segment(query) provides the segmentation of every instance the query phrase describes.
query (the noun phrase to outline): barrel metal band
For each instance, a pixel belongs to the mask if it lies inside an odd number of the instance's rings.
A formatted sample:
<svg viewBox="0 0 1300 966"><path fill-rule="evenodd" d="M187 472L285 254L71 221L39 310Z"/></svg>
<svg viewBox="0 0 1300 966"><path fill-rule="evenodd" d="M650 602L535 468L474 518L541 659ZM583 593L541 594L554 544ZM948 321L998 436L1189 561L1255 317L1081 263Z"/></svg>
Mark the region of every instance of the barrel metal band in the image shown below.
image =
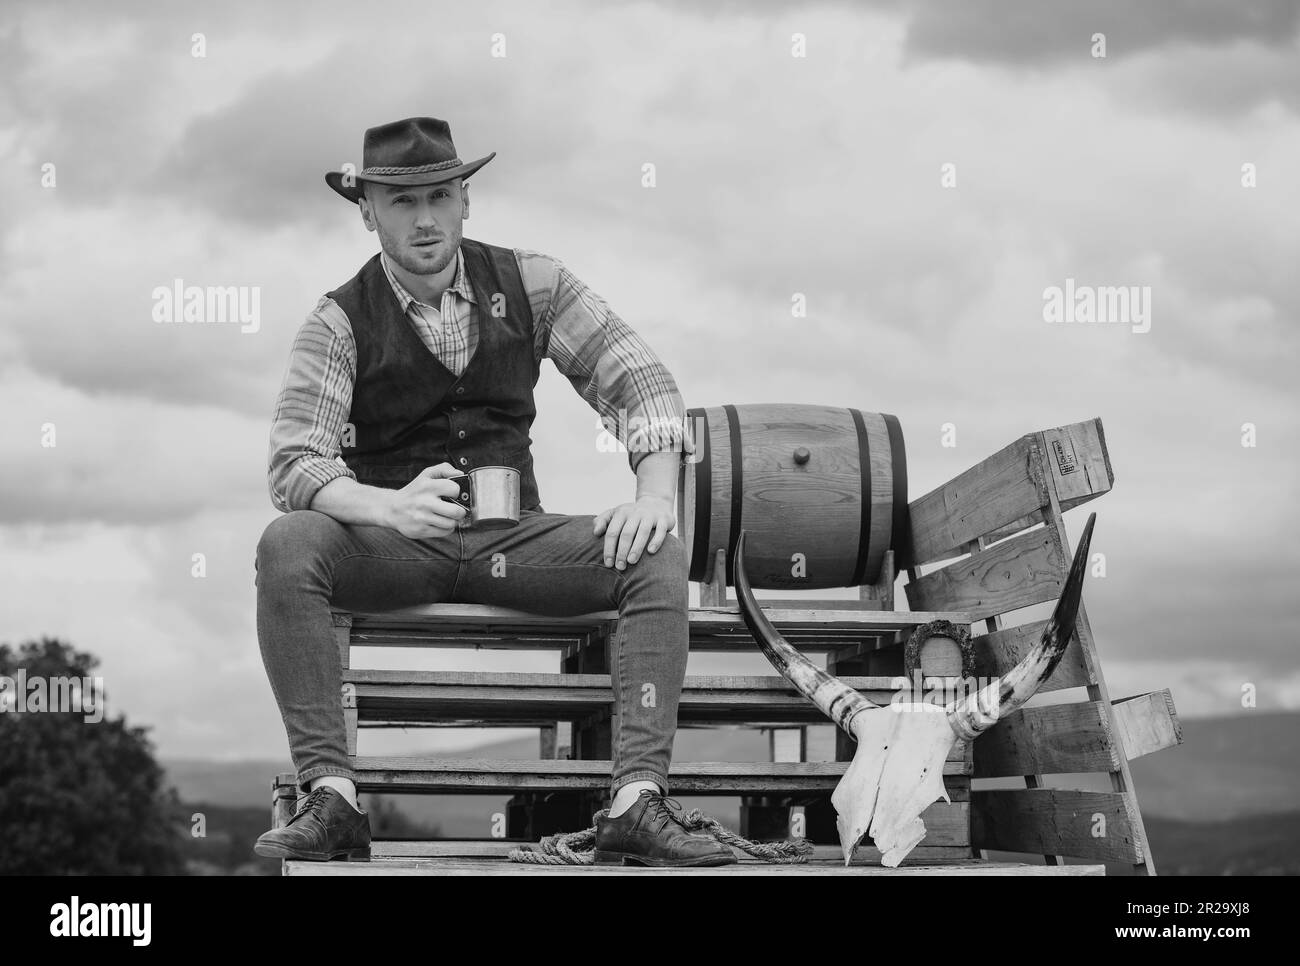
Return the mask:
<svg viewBox="0 0 1300 966"><path fill-rule="evenodd" d="M688 416L697 417L691 425L698 430L695 440L696 461L694 465L695 499L695 514L689 578L693 581L704 581L711 565L709 546L711 531L711 463L710 440L707 412L704 408L692 408L687 411Z"/></svg>
<svg viewBox="0 0 1300 966"><path fill-rule="evenodd" d="M743 499L743 480L742 447L738 414L735 405L728 404L723 407L727 417L731 454L731 504L730 529L727 547L727 583L734 586L735 558L741 523L741 511Z"/></svg>
<svg viewBox="0 0 1300 966"><path fill-rule="evenodd" d="M911 566L911 546L907 492L908 487L905 446L900 424L896 415L882 414L889 436L893 474L893 510L891 534L888 546L895 551L895 568Z"/></svg>
<svg viewBox="0 0 1300 966"><path fill-rule="evenodd" d="M871 540L872 484L870 445L863 416L860 410L850 408L857 436L860 465L861 510L857 557L852 577L851 586L860 586L866 582L866 571Z"/></svg>

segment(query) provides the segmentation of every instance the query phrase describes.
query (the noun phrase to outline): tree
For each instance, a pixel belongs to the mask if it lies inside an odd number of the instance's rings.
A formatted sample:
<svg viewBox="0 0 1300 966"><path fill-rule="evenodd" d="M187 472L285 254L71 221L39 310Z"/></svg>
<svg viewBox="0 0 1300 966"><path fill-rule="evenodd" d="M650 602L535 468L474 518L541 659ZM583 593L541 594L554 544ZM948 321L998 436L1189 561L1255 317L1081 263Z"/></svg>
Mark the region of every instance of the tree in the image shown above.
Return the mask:
<svg viewBox="0 0 1300 966"><path fill-rule="evenodd" d="M0 724L0 874L183 874L179 837L180 803L154 758L146 727L128 727L124 717L96 716L58 706L47 697L41 710L19 711L17 702L58 681L92 679L100 661L54 638L43 637L15 649L0 644ZM30 691L22 696L15 693L21 681Z"/></svg>

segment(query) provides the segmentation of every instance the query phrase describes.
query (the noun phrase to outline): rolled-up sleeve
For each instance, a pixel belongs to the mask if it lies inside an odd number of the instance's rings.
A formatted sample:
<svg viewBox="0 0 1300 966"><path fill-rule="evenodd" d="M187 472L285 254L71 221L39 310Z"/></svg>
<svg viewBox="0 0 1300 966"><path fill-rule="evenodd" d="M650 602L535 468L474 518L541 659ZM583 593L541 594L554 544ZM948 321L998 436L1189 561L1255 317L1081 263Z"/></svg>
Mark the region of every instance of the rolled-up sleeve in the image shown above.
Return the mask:
<svg viewBox="0 0 1300 966"><path fill-rule="evenodd" d="M322 299L300 328L294 342L273 417L268 454L268 483L272 504L282 512L309 508L317 491L332 480L345 476L356 480L356 475L342 460L342 437L350 412L355 379L356 351L349 321L340 307L328 297Z"/></svg>
<svg viewBox="0 0 1300 966"><path fill-rule="evenodd" d="M608 304L557 259L541 253L515 249L532 307L540 356L548 357L598 414L605 429L627 447L629 465L633 471L650 452L689 450L685 405L674 378L647 342L611 309Z"/></svg>

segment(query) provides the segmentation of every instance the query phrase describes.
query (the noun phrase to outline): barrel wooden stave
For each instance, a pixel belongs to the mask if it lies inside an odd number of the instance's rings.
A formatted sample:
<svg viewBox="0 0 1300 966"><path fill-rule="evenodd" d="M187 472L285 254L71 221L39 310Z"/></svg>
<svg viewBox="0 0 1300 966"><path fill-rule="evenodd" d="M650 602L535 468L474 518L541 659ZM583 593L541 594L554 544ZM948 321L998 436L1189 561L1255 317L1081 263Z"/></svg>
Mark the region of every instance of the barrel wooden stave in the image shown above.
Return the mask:
<svg viewBox="0 0 1300 966"><path fill-rule="evenodd" d="M692 409L692 429L696 432L694 461L684 465L679 494L680 532L691 557L691 580L710 580L717 549L730 547L741 525L746 532L746 571L753 587L773 589L818 589L874 582L892 541L896 511L894 492L895 466L886 416L858 411L861 430L852 409L795 404L748 404ZM870 510L865 547L862 540L863 476L860 437L865 438L869 470ZM733 464L740 467L739 518L733 511ZM808 461L798 464L794 453L801 447L808 451ZM796 573L794 555L801 554L806 572ZM733 441L739 439L740 453L734 453ZM729 562L728 584L734 583Z"/></svg>

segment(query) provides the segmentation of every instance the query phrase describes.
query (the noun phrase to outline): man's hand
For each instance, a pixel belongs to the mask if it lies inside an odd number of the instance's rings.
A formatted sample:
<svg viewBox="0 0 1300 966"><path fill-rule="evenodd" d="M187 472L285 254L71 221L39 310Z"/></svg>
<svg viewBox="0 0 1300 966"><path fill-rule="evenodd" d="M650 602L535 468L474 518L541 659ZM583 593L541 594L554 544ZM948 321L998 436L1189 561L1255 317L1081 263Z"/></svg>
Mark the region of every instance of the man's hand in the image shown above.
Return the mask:
<svg viewBox="0 0 1300 966"><path fill-rule="evenodd" d="M449 478L461 475L461 471L445 462L425 469L402 489L394 491L387 509L385 525L411 539L424 539L447 536L454 532L458 521L467 515L468 510L456 500L460 490Z"/></svg>
<svg viewBox="0 0 1300 966"><path fill-rule="evenodd" d="M605 535L604 562L606 566L615 566L620 571L625 569L627 563L636 563L644 548L652 553L657 551L676 523L673 502L663 497L647 495L638 497L635 501L605 510L596 517L594 523L594 535Z"/></svg>

